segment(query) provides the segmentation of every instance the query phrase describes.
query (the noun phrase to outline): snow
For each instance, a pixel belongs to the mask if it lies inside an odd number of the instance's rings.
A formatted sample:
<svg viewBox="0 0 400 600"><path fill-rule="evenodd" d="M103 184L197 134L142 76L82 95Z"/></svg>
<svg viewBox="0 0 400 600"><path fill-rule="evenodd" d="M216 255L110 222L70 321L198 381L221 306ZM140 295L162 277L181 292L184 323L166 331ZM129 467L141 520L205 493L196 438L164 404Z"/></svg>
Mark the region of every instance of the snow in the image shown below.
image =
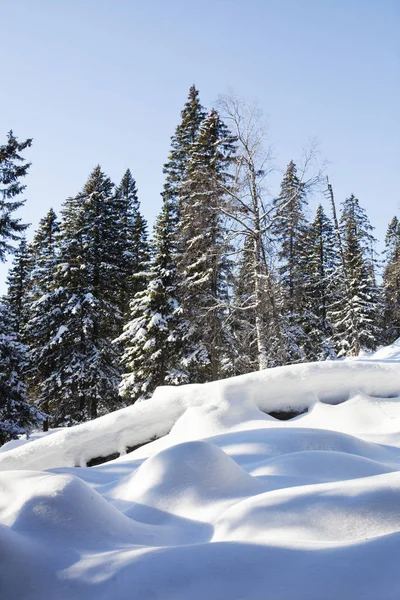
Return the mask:
<svg viewBox="0 0 400 600"><path fill-rule="evenodd" d="M6 445L0 454L0 586L4 599L57 600L127 599L198 600L398 600L400 593L399 563L400 553L400 349L399 343L373 354L354 359L282 367L209 384L158 388L153 398L85 424L38 437L19 446ZM278 421L264 411L308 410L289 421ZM92 468L84 466L90 459L119 452L121 457ZM126 448L159 438L126 455Z"/></svg>

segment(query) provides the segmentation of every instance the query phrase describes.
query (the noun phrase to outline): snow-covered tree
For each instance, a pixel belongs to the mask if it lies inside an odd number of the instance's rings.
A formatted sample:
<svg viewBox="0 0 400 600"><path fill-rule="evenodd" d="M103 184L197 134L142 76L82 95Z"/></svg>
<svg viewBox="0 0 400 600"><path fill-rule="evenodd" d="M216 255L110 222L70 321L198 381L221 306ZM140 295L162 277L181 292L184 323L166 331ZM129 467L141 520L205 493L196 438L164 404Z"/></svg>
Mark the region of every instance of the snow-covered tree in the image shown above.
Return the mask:
<svg viewBox="0 0 400 600"><path fill-rule="evenodd" d="M339 300L337 289L340 283L339 272L339 257L337 245L332 223L325 213L323 207L319 205L316 211L315 217L308 229L307 245L305 252L307 260L305 266L305 308L309 316L307 333L309 340L308 358L319 360L326 358L333 358L335 354L331 340L333 333L332 324L330 318L331 307Z"/></svg>
<svg viewBox="0 0 400 600"><path fill-rule="evenodd" d="M378 324L382 308L375 278L374 238L372 234L373 229L364 210L355 196L352 195L343 202L340 222L341 236L343 243L344 263L341 270L342 287L339 299L333 307L331 314L334 330L333 341L339 355L357 355L361 349L371 350L375 349L379 341L379 335Z"/></svg>
<svg viewBox="0 0 400 600"><path fill-rule="evenodd" d="M383 331L384 341L389 344L400 337L400 224L398 218L395 216L389 225L385 239L386 249L386 261L383 279L384 307Z"/></svg>
<svg viewBox="0 0 400 600"><path fill-rule="evenodd" d="M8 288L5 300L13 319L13 326L15 331L21 335L24 341L24 329L29 317L27 299L28 301L28 293L30 285L30 276L32 269L32 257L29 247L25 238L23 238L14 253L13 262L8 274L7 282Z"/></svg>
<svg viewBox="0 0 400 600"><path fill-rule="evenodd" d="M164 200L162 210L157 220L154 233L155 252L148 276L147 289L137 293L131 303L131 320L125 325L123 333L116 342L123 344L124 352L122 357L123 377L120 386L120 394L130 403L150 397L158 385L188 383L188 378L182 356L184 337L184 325L178 300L178 282L176 264L176 246L174 236L176 225L176 213L170 201Z"/></svg>
<svg viewBox="0 0 400 600"><path fill-rule="evenodd" d="M117 391L119 377L117 348L111 343L116 333L120 331L120 314L117 303L118 295L114 278L119 271L114 259L114 243L116 239L115 220L112 213L114 194L113 184L97 166L89 178L81 193L67 200L64 205L60 239L60 256L55 274L54 287L32 307L38 316L39 322L31 322L31 327L39 331L41 325L47 341L43 346L37 344L35 357L41 371L38 397L40 406L48 407L54 424L77 422L103 414L120 406Z"/></svg>
<svg viewBox="0 0 400 600"><path fill-rule="evenodd" d="M278 249L280 284L283 296L283 306L282 311L285 324L284 328L285 332L286 358L287 362L297 362L306 360L312 357L312 341L309 336L309 332L313 329L315 321L314 315L310 313L307 301L307 265L308 259L307 252L309 232L309 224L306 216L307 200L307 190L305 182L299 177L295 163L290 161L281 184L281 190L279 196L274 200L271 232L275 239Z"/></svg>
<svg viewBox="0 0 400 600"><path fill-rule="evenodd" d="M198 89L193 84L189 90L188 99L181 113L181 121L177 127L175 133L171 139L171 148L168 160L164 166L165 182L162 197L171 204L171 209L178 206L178 200L180 188L189 162L189 150L197 139L200 126L206 116L206 113L200 102Z"/></svg>
<svg viewBox="0 0 400 600"><path fill-rule="evenodd" d="M29 433L32 428L38 425L44 416L39 413L36 408L27 402L26 393L26 387L23 381L22 375L27 363L27 349L20 341L17 333L13 327L14 320L10 311L10 307L1 302L0 307L0 445L25 433Z"/></svg>
<svg viewBox="0 0 400 600"><path fill-rule="evenodd" d="M225 126L216 111L212 110L201 125L197 139L190 148L188 165L179 192L178 255L178 272L182 279L181 290L181 300L183 315L189 325L189 334L186 340L188 356L192 357L192 376L195 381L215 380L221 376L221 360L224 350L224 330L223 323L226 312L225 306L228 300L228 280L230 276L230 266L227 254L228 247L221 208L226 200L225 188L229 185L229 168L234 150L234 139Z"/></svg>
<svg viewBox="0 0 400 600"><path fill-rule="evenodd" d="M114 283L119 289L119 307L126 321L129 315L129 303L136 293L144 289L145 283L145 277L141 274L147 269L150 251L147 233L147 225L146 221L140 212L140 206L137 193L136 183L129 169L125 173L120 184L116 189L115 196L114 220L117 221L118 227L117 236L114 243L115 259L119 268L118 278Z"/></svg>
<svg viewBox="0 0 400 600"><path fill-rule="evenodd" d="M31 146L32 140L28 139L22 143L18 142L12 131L9 131L6 145L0 146L0 261L4 261L7 253L13 251L14 249L11 243L21 239L21 235L28 226L21 223L20 219L15 217L14 214L26 201L19 198L26 187L20 183L20 179L26 176L31 163L26 163L20 153Z"/></svg>
<svg viewBox="0 0 400 600"><path fill-rule="evenodd" d="M232 337L232 362L234 366L234 372L246 372L255 368L261 369L286 362L286 350L283 342L282 321L280 313L281 297L280 291L273 273L273 255L269 232L271 225L271 207L267 201L265 180L271 169L271 152L265 147L266 131L261 119L260 111L254 106L249 106L235 96L221 97L220 104L223 114L236 138L236 151L233 163L234 185L224 189L228 200L222 211L228 220L227 224L236 255L236 261L239 266L235 273L234 296L229 309L230 333Z"/></svg>

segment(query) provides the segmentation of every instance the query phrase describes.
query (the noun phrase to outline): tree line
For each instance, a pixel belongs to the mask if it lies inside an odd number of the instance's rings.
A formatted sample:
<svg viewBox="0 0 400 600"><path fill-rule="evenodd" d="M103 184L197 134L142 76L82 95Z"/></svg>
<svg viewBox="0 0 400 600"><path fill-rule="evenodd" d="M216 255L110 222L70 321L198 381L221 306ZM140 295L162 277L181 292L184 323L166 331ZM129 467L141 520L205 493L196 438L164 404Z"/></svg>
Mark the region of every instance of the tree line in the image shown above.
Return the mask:
<svg viewBox="0 0 400 600"><path fill-rule="evenodd" d="M24 237L25 226L14 215L25 187L20 183L30 167L21 154L33 140L19 143L11 131L0 153L0 260L13 250L14 257L8 278L8 290L0 305L0 444L44 422L46 427L76 424L150 396L157 386L210 381L275 366L355 355L393 341L400 335L400 224L395 216L387 229L384 274L380 277L372 226L358 199L352 194L336 207L332 186L328 185L329 215L320 203L314 215L309 215L308 199L320 176L306 177L306 170L289 161L278 195L271 200L265 186L271 167L258 112L232 96L222 99L217 110L206 111L201 104L198 91L192 86L175 132L166 164L161 210L150 239L141 211L135 179L129 169L116 186L98 165L90 175L81 192L65 201L59 218L52 208L41 220L30 244Z"/></svg>

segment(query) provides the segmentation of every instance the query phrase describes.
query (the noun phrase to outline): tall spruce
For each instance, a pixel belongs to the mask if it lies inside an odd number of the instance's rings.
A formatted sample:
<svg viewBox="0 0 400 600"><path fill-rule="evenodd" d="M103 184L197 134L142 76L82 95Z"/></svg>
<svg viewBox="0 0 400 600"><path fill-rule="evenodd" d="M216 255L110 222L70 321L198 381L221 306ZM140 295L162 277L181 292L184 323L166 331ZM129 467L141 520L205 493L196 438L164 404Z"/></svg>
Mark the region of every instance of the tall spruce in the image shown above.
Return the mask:
<svg viewBox="0 0 400 600"><path fill-rule="evenodd" d="M309 227L306 252L307 260L305 267L306 283L306 307L309 317L308 329L307 333L310 341L309 357L318 360L329 358L334 358L335 354L331 339L333 334L332 322L330 316L332 307L339 299L337 289L339 282L338 274L340 261L332 223L325 213L323 207L319 205L316 211L315 217Z"/></svg>
<svg viewBox="0 0 400 600"><path fill-rule="evenodd" d="M7 283L8 288L5 300L13 319L14 329L21 337L25 342L25 327L29 317L28 302L28 294L30 286L30 277L33 265L31 251L25 238L23 238L14 253L13 262L8 274Z"/></svg>
<svg viewBox="0 0 400 600"><path fill-rule="evenodd" d="M119 299L118 304L125 321L127 320L129 311L129 303L136 293L144 289L146 281L144 273L147 269L150 253L147 231L147 223L140 211L140 204L138 199L136 182L129 169L125 173L120 184L117 188L115 194L115 200L114 219L118 221L118 230L114 248L116 252L116 261L119 267L118 277L115 283L119 288Z"/></svg>
<svg viewBox="0 0 400 600"><path fill-rule="evenodd" d="M20 143L10 130L5 145L0 146L0 261L4 261L7 253L15 250L11 243L21 239L21 236L28 226L21 223L20 219L15 217L14 214L26 202L19 197L27 187L19 181L27 175L31 163L26 163L20 153L32 145L32 138Z"/></svg>
<svg viewBox="0 0 400 600"><path fill-rule="evenodd" d="M332 319L335 330L333 340L339 356L346 355L357 355L361 349L374 350L379 342L379 335L378 324L382 308L375 278L374 238L372 233L373 229L364 210L355 196L352 195L342 203L340 225L344 251L345 273L342 272L342 287L341 298L334 306L332 312ZM348 294L344 288L347 279L349 290Z"/></svg>
<svg viewBox="0 0 400 600"><path fill-rule="evenodd" d="M198 89L193 85L189 89L188 99L181 113L181 121L177 127L175 133L171 139L171 148L168 160L164 166L165 181L163 193L162 194L163 198L169 202L172 208L178 208L178 201L180 188L185 175L189 160L189 151L191 147L197 139L200 126L206 116L206 113L200 102Z"/></svg>
<svg viewBox="0 0 400 600"><path fill-rule="evenodd" d="M130 403L150 397L158 385L188 383L188 377L185 367L181 360L184 337L184 325L181 318L181 311L178 301L178 281L176 265L176 246L175 242L176 214L171 202L164 200L162 210L157 220L154 233L154 241L155 251L150 270L146 289L136 294L131 303L131 319L124 328L124 332L117 341L125 346L122 361L124 374L120 386L120 394Z"/></svg>
<svg viewBox="0 0 400 600"><path fill-rule="evenodd" d="M227 243L223 214L221 209L226 200L226 188L229 184L229 170L234 150L234 139L215 110L212 110L201 125L197 139L190 148L188 165L179 192L180 219L178 225L178 272L182 279L181 300L183 315L188 324L187 355L191 357L192 365L192 376L195 381L215 380L222 376L222 367L225 342L223 321L226 316L226 307L228 300L228 286L230 275L230 266L227 256Z"/></svg>
<svg viewBox="0 0 400 600"><path fill-rule="evenodd" d="M27 347L21 343L19 337L14 328L14 322L10 307L1 302L0 307L0 445L23 434L28 434L34 426L38 426L43 417L38 410L27 402L26 388L22 375L27 363Z"/></svg>
<svg viewBox="0 0 400 600"><path fill-rule="evenodd" d="M116 238L116 223L112 213L115 187L103 172L96 166L80 194L67 200L64 205L60 244L60 259L55 275L54 289L41 302L41 309L50 315L50 335L47 344L41 348L39 359L46 377L41 383L40 403L50 409L53 424L68 424L93 418L119 407L117 391L119 381L118 356L112 340L120 329L120 314L117 303L118 295L114 279L118 268L114 260L114 245Z"/></svg>
<svg viewBox="0 0 400 600"><path fill-rule="evenodd" d="M386 261L383 278L384 307L383 330L383 338L386 343L390 344L400 337L400 224L398 219L395 215L388 227L385 240L386 250Z"/></svg>
<svg viewBox="0 0 400 600"><path fill-rule="evenodd" d="M58 295L55 281L56 273L60 260L60 223L54 210L50 209L46 216L41 219L30 246L32 266L27 294L28 319L24 331L24 338L30 349L29 358L29 363L26 374L30 400L36 403L47 416L50 412L49 398L42 394L42 386L52 374L55 368L49 345L58 329L57 323L60 319L61 307L57 304ZM49 423L46 419L45 427Z"/></svg>
<svg viewBox="0 0 400 600"><path fill-rule="evenodd" d="M280 281L283 297L283 317L285 322L286 352L287 362L298 362L312 358L313 352L313 343L309 335L314 323L314 316L310 314L307 299L307 277L306 272L308 256L306 252L309 233L308 222L306 216L307 201L305 184L297 174L297 168L294 162L290 161L281 184L281 190L279 196L273 202L274 212L272 218L271 231L279 248L278 252Z"/></svg>

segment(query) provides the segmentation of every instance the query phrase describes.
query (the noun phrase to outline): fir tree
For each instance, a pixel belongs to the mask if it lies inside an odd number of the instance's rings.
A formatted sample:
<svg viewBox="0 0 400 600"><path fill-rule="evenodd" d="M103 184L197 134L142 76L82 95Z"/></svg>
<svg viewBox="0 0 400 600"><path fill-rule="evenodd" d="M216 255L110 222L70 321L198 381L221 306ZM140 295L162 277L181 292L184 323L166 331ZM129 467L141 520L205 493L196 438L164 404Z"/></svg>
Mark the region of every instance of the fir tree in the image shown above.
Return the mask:
<svg viewBox="0 0 400 600"><path fill-rule="evenodd" d="M181 121L171 139L171 148L168 160L164 167L164 173L166 176L162 197L171 204L171 208L175 207L177 209L180 188L185 175L189 160L189 151L191 147L197 139L200 126L206 116L206 113L200 102L198 91L193 84L189 90L188 99L181 113Z"/></svg>
<svg viewBox="0 0 400 600"><path fill-rule="evenodd" d="M22 234L28 226L21 223L21 220L13 216L15 212L26 202L18 198L27 186L21 184L20 179L26 176L31 163L26 163L20 153L31 146L32 140L28 138L25 142L19 143L11 130L8 135L7 143L0 147L0 261L4 261L6 254L14 249L10 242L16 241L20 240Z"/></svg>
<svg viewBox="0 0 400 600"><path fill-rule="evenodd" d="M13 319L13 328L25 341L24 334L25 326L29 317L28 306L28 293L30 285L30 276L32 269L32 258L30 250L25 238L23 238L14 254L13 262L8 275L7 281L8 289L6 299L6 305L8 306Z"/></svg>
<svg viewBox="0 0 400 600"><path fill-rule="evenodd" d="M50 352L50 362L45 350L54 335L54 331L57 326L54 322L60 317L60 308L56 303L55 284L56 272L60 258L59 246L60 226L57 216L53 209L50 209L47 215L41 219L37 230L30 245L32 268L26 296L27 300L28 318L24 330L24 338L30 349L29 358L29 363L26 374L30 399L40 405L44 413L49 414L50 410L48 402L41 397L42 392L41 387L43 383L51 374L55 366L52 362ZM46 428L48 424L46 420L45 424Z"/></svg>
<svg viewBox="0 0 400 600"><path fill-rule="evenodd" d="M389 344L394 342L400 335L400 224L396 216L394 217L389 225L385 239L386 249L386 262L383 279L384 307L383 330L384 341Z"/></svg>
<svg viewBox="0 0 400 600"><path fill-rule="evenodd" d="M110 411L118 407L117 387L119 382L118 355L112 340L120 327L120 315L117 304L118 294L114 279L118 272L113 246L116 239L116 224L112 214L114 186L97 166L79 195L66 201L64 206L60 240L60 257L55 276L54 289L37 301L36 310L48 317L43 331L48 340L43 346L37 346L37 360L42 372L39 396L40 406L48 406L55 424L78 422ZM31 327L39 327L34 322Z"/></svg>
<svg viewBox="0 0 400 600"><path fill-rule="evenodd" d="M307 332L310 342L309 358L316 360L328 358L334 358L335 354L331 341L333 331L330 316L331 308L339 299L336 289L339 283L338 273L339 267L339 257L332 224L323 209L322 205L318 205L314 220L309 226L306 253L307 258L305 274L307 278L305 289L306 307L309 317L309 328Z"/></svg>
<svg viewBox="0 0 400 600"><path fill-rule="evenodd" d="M28 404L26 397L26 388L21 375L27 365L27 349L20 341L18 335L13 327L14 320L10 311L10 307L0 303L0 445L23 434L29 434L32 428L38 425L43 416L32 406Z"/></svg>
<svg viewBox="0 0 400 600"><path fill-rule="evenodd" d="M147 268L150 252L147 233L147 224L140 212L140 205L138 200L136 182L128 168L115 194L115 212L114 219L118 219L118 236L115 241L116 261L119 267L119 279L115 282L120 291L119 307L126 320L129 310L129 302L136 293L144 289L145 285L145 278L143 273Z"/></svg>
<svg viewBox="0 0 400 600"><path fill-rule="evenodd" d="M377 324L380 320L381 306L379 295L375 280L375 263L373 245L375 241L372 234L373 229L364 210L360 205L358 199L353 194L343 202L340 224L344 250L345 269L347 273L342 273L342 287L341 298L332 309L332 318L335 331L333 339L339 355L357 355L361 349L372 350L376 348L379 340L379 334ZM345 291L345 278L348 282L349 292Z"/></svg>
<svg viewBox="0 0 400 600"><path fill-rule="evenodd" d="M182 311L189 324L188 353L193 362L193 378L198 381L221 378L221 358L224 346L223 321L226 311L224 307L228 300L228 280L230 276L230 266L227 259L227 245L221 208L225 200L225 189L229 184L228 168L231 162L234 149L234 139L220 119L216 111L212 110L201 126L197 140L190 148L189 161L179 194L180 218L178 229L179 243L178 270L182 280Z"/></svg>
<svg viewBox="0 0 400 600"><path fill-rule="evenodd" d="M271 231L279 247L278 257L280 262L279 270L281 287L283 296L283 316L285 321L286 355L288 362L296 362L308 359L313 352L309 331L313 329L314 315L310 314L307 304L307 279L306 272L307 258L306 251L309 234L308 224L305 213L307 202L305 185L298 176L295 163L291 161L288 166L282 182L280 195L273 202L274 213L272 219Z"/></svg>
<svg viewBox="0 0 400 600"><path fill-rule="evenodd" d="M122 361L124 372L120 388L121 395L130 403L150 397L158 385L188 383L188 377L181 360L184 332L180 307L177 300L178 290L178 283L176 265L176 247L174 239L176 212L168 200L164 200L161 213L156 223L154 235L155 252L146 289L137 293L131 303L131 319L124 329L123 333L117 341L125 346Z"/></svg>

